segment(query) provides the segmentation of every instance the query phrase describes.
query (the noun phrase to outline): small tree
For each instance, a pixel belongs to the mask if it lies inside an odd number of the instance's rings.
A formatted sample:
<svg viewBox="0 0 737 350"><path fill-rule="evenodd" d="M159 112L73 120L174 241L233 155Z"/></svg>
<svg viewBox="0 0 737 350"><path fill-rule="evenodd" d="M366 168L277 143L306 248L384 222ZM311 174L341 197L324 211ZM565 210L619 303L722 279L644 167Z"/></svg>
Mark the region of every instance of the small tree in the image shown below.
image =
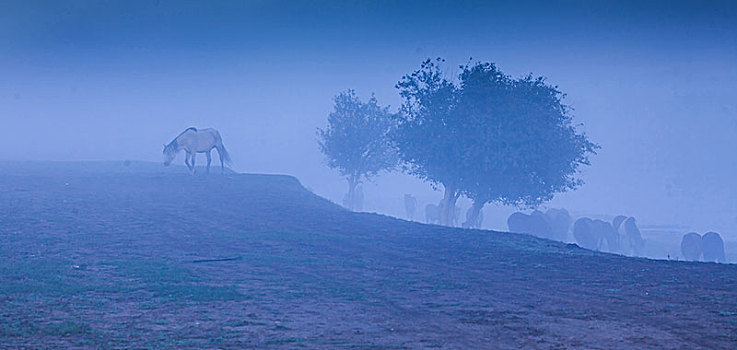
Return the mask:
<svg viewBox="0 0 737 350"><path fill-rule="evenodd" d="M317 129L318 142L321 152L327 157L327 164L330 168L337 169L346 179L348 183L348 192L346 200L349 209L354 211L357 207L357 198L356 187L365 180L375 177L380 171L393 169L397 163L396 153L389 136L393 128L394 122L388 107L381 107L373 96L365 103L361 102L353 90L347 90L334 97L334 110L329 114L327 129Z"/></svg>

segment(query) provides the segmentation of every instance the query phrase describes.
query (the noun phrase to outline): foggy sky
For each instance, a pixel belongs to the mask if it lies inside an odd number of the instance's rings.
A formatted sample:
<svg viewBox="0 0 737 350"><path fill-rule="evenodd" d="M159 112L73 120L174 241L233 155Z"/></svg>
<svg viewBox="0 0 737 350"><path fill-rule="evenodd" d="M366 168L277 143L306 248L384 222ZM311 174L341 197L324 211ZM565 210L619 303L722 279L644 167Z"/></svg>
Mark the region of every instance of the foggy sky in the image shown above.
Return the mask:
<svg viewBox="0 0 737 350"><path fill-rule="evenodd" d="M450 72L470 59L495 62L505 73L518 76L532 72L559 86L589 138L603 147L581 174L586 183L580 190L558 196L549 206L565 206L577 214L635 215L644 223L685 225L701 231L720 229L726 237L737 237L737 42L737 2L699 1L524 2L514 5L474 1L431 2L427 1L303 1L190 2L172 1L3 1L0 5L0 117L6 130L0 140L0 160L161 160L161 147L188 126L219 128L237 171L293 174L315 192L339 203L346 186L334 171L328 170L315 142L315 128L325 126L335 93L353 87L364 100L374 92L380 103L396 109L401 102L394 84L428 57L444 56ZM368 209L400 216L402 193L415 193L423 204L441 198L425 184L402 175L390 175L365 186ZM497 220L489 225L498 228L506 226Z"/></svg>

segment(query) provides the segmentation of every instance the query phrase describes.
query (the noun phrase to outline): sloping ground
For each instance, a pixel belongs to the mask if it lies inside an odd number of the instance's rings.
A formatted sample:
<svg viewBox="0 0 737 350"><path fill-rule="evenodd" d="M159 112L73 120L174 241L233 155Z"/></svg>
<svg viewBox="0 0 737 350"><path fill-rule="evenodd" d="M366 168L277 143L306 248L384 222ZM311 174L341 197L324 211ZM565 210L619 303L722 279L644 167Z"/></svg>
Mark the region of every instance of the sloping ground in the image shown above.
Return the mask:
<svg viewBox="0 0 737 350"><path fill-rule="evenodd" d="M569 245L508 233L464 230L423 225L370 214L351 213L303 189L296 179L286 176L236 174L192 176L178 170L154 171L121 170L118 163L0 163L0 347L5 348L383 348L574 348L732 349L737 348L737 265L728 265L644 260L595 253Z"/></svg>

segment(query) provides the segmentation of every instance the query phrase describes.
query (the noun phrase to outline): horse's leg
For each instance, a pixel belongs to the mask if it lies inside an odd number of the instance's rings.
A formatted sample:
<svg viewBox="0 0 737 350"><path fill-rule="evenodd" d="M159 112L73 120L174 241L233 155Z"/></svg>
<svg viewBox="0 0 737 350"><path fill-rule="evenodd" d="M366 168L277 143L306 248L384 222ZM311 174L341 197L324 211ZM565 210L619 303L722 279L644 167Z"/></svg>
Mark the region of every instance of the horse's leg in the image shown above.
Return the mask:
<svg viewBox="0 0 737 350"><path fill-rule="evenodd" d="M221 164L221 173L224 173L224 159L223 152L220 147L215 148L217 149L219 157Z"/></svg>
<svg viewBox="0 0 737 350"><path fill-rule="evenodd" d="M195 164L196 152L192 152L191 154L191 158L192 170L191 168L193 175L196 171Z"/></svg>
<svg viewBox="0 0 737 350"><path fill-rule="evenodd" d="M208 150L206 153L207 163L206 171L209 175L210 166L211 162L211 150Z"/></svg>
<svg viewBox="0 0 737 350"><path fill-rule="evenodd" d="M192 169L192 167L189 161L191 154L191 153L187 151L185 154L185 163L189 170L191 171Z"/></svg>

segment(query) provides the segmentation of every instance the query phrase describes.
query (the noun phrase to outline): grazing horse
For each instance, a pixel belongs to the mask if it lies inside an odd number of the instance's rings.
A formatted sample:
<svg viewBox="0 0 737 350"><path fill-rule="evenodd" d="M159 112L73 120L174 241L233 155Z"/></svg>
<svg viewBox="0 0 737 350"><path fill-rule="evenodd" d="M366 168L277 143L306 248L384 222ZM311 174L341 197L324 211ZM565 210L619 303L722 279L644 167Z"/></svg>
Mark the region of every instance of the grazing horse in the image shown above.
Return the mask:
<svg viewBox="0 0 737 350"><path fill-rule="evenodd" d="M224 146L220 135L218 131L210 128L206 129L198 129L191 127L185 130L176 137L168 144L164 146L163 155L164 153L164 165L168 166L172 161L180 150L186 151L185 163L194 174L195 168L195 159L196 153L205 153L207 157L207 172L209 173L211 158L211 151L213 148L217 149L221 164L221 171L224 171L224 162L230 163L230 157Z"/></svg>
<svg viewBox="0 0 737 350"><path fill-rule="evenodd" d="M619 244L619 239L618 234L611 223L603 220L595 219L593 222L593 227L596 232L599 238L598 246L597 251L604 251L612 253L618 253L620 249Z"/></svg>
<svg viewBox="0 0 737 350"><path fill-rule="evenodd" d="M633 256L639 256L644 246L644 242L639 229L636 224L636 221L634 217L617 216L613 221L613 225L620 238L620 248L623 254Z"/></svg>
<svg viewBox="0 0 737 350"><path fill-rule="evenodd" d="M519 212L515 212L508 217L507 222L509 232L528 234L547 239L552 239L553 235L553 232L550 224L542 212L535 210L529 215Z"/></svg>
<svg viewBox="0 0 737 350"><path fill-rule="evenodd" d="M685 234L682 238L681 247L681 251L684 259L688 261L699 261L701 257L703 249L702 246L702 236L695 232L690 232Z"/></svg>
<svg viewBox="0 0 737 350"><path fill-rule="evenodd" d="M594 220L587 217L581 217L576 220L573 225L573 236L578 245L585 249L598 250L601 242L601 234L596 230L598 224L595 224Z"/></svg>
<svg viewBox="0 0 737 350"><path fill-rule="evenodd" d="M581 247L592 250L614 253L619 253L620 251L618 235L611 223L598 219L591 219L587 217L581 217L574 222L573 229L573 235L575 240Z"/></svg>
<svg viewBox="0 0 737 350"><path fill-rule="evenodd" d="M441 203L437 205L433 204L427 204L425 208L426 222L426 223L431 224L440 224L440 214L442 207Z"/></svg>
<svg viewBox="0 0 737 350"><path fill-rule="evenodd" d="M475 220L473 218L474 206L468 208L466 212L466 221L462 225L463 228L480 229L482 225L483 221L483 210L479 210Z"/></svg>
<svg viewBox="0 0 737 350"><path fill-rule="evenodd" d="M724 243L719 233L713 232L706 232L702 237L702 243L703 255L704 261L709 262L725 262L725 256Z"/></svg>
<svg viewBox="0 0 737 350"><path fill-rule="evenodd" d="M553 239L559 241L566 241L568 237L568 233L572 222L572 218L566 209L561 209L549 208L545 213L545 215L548 220L552 230L553 234Z"/></svg>

